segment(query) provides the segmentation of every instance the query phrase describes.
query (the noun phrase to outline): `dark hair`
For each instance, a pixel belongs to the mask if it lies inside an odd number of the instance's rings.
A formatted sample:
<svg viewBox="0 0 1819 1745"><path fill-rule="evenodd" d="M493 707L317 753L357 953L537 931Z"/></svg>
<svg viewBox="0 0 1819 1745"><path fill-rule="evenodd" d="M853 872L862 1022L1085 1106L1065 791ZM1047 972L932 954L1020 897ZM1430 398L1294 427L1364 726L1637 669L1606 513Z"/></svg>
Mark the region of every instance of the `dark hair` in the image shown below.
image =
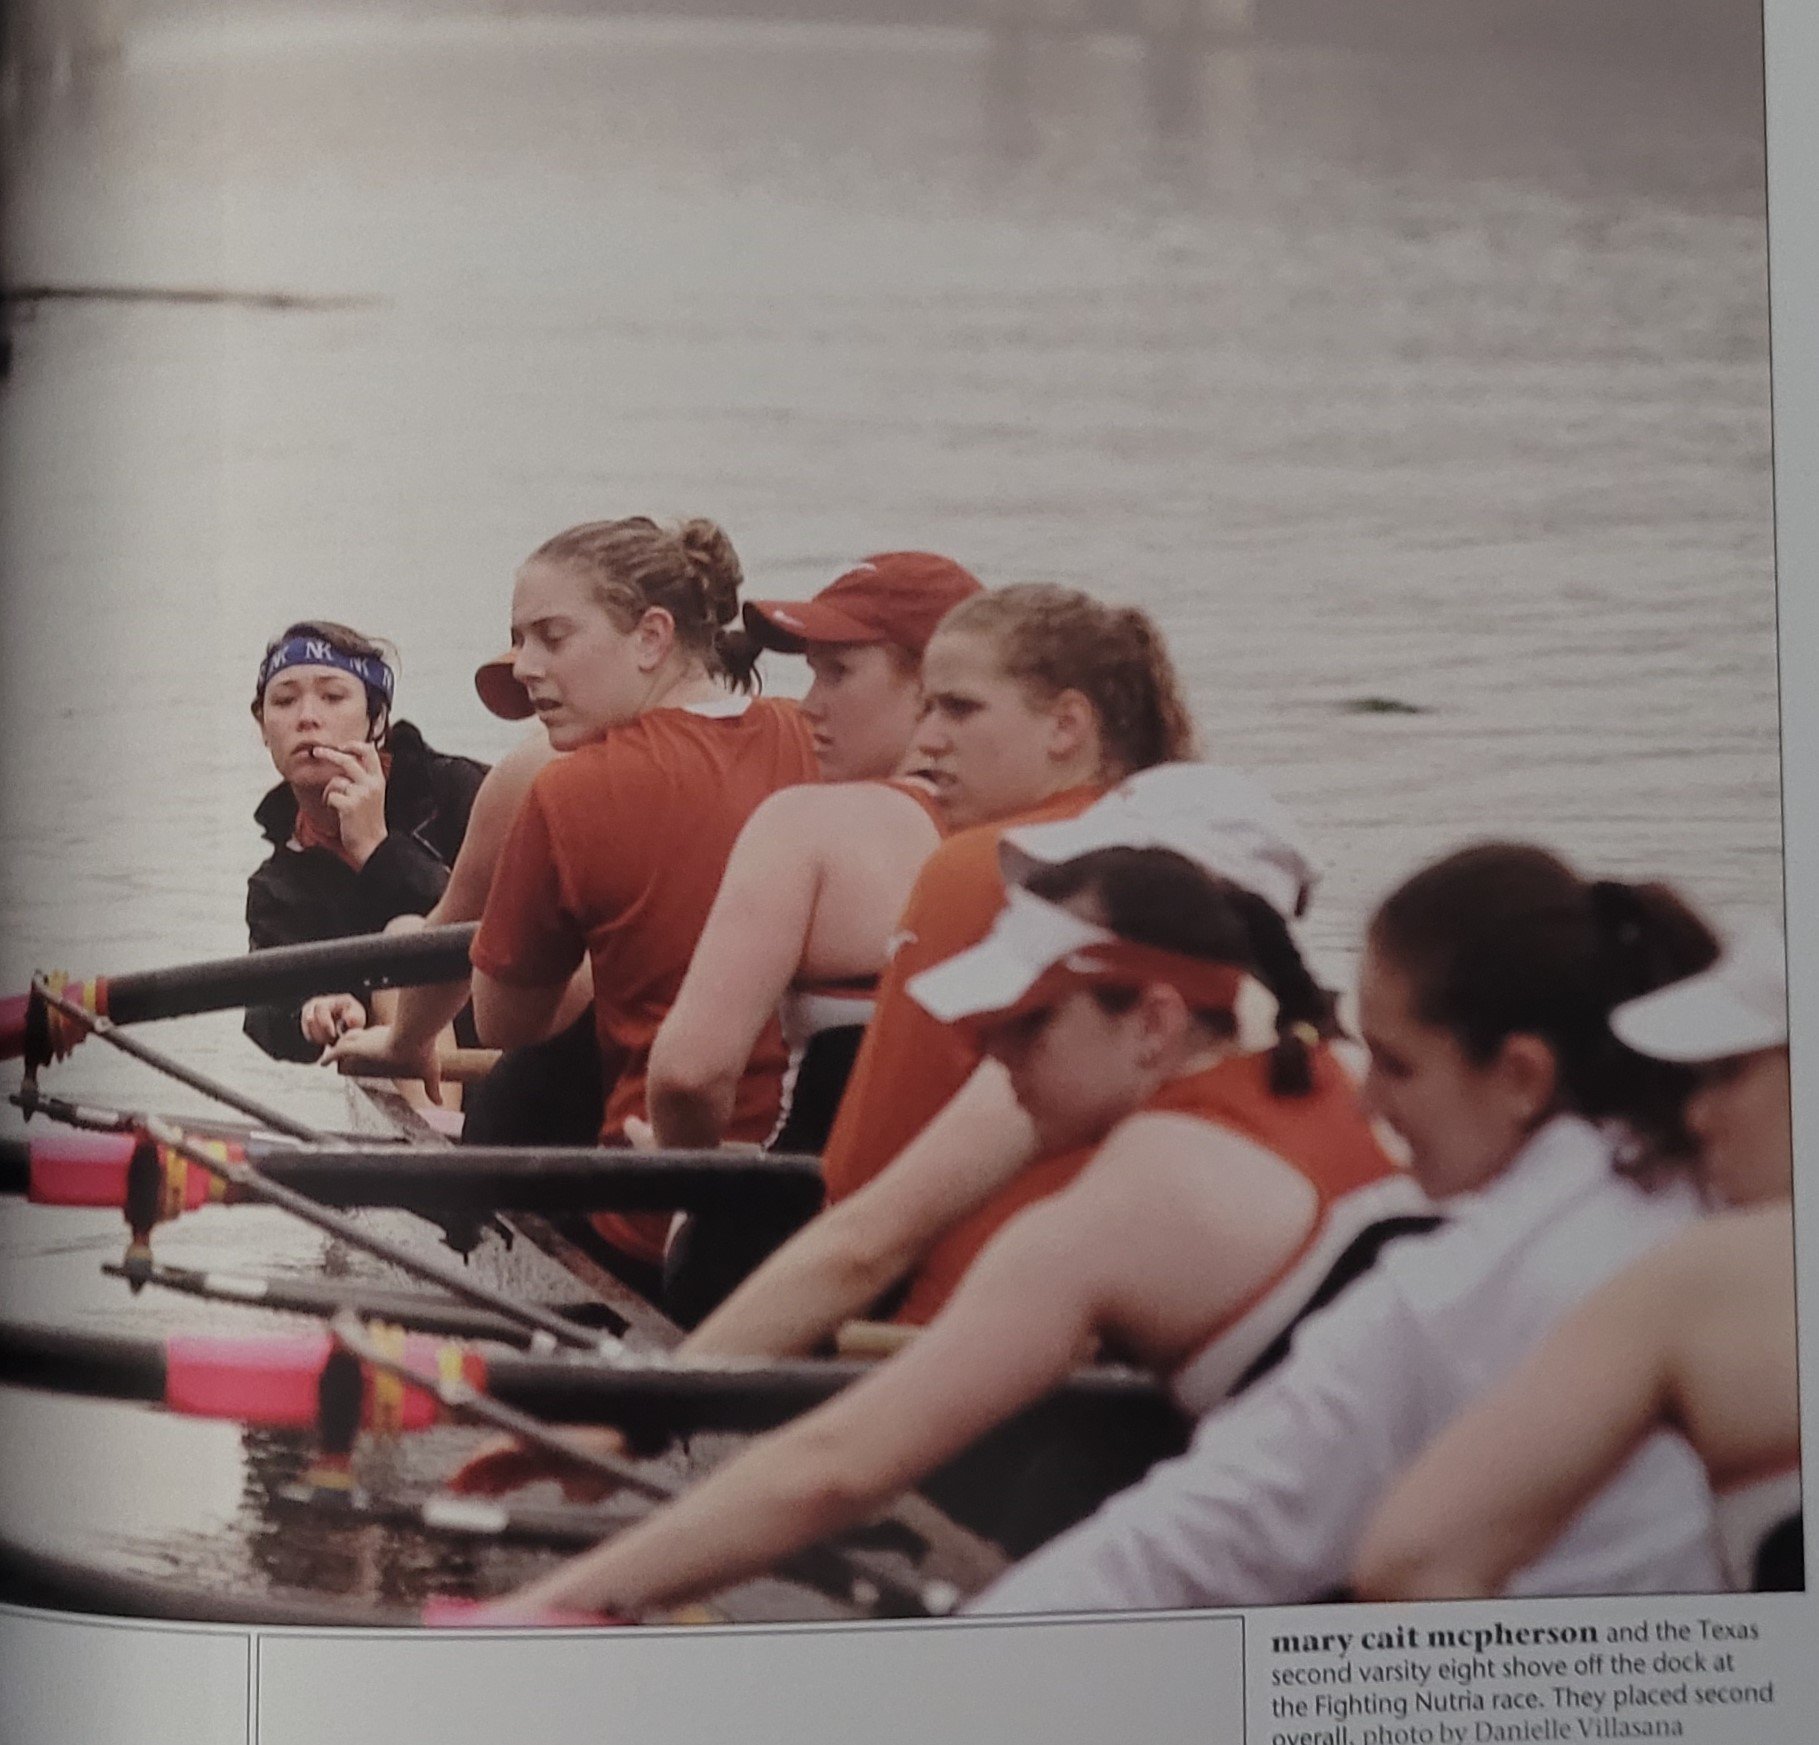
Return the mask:
<svg viewBox="0 0 1819 1745"><path fill-rule="evenodd" d="M1160 763L1189 760L1198 755L1193 724L1181 696L1178 677L1162 635L1148 615L1136 608L1114 608L1076 590L1049 584L1021 584L985 592L961 602L943 618L936 634L956 632L991 638L1004 673L1048 699L1072 689L1087 697L1097 716L1109 780L1115 780Z"/></svg>
<svg viewBox="0 0 1819 1745"><path fill-rule="evenodd" d="M1614 1006L1707 968L1717 958L1718 942L1710 927L1667 885L1585 880L1559 857L1537 846L1494 842L1467 847L1416 873L1382 902L1368 929L1368 944L1409 981L1416 1017L1453 1035L1470 1060L1487 1064L1513 1033L1546 1040L1556 1058L1558 1104L1593 1119L1622 1121L1635 1142L1627 1162L1691 1160L1697 1149L1681 1118L1695 1076L1688 1068L1643 1057L1618 1042L1607 1021Z"/></svg>
<svg viewBox="0 0 1819 1745"><path fill-rule="evenodd" d="M739 614L743 569L728 535L715 522L699 517L664 526L645 516L578 524L540 544L527 561L575 566L586 574L594 600L625 630L633 628L646 610L659 607L671 616L678 645L742 691L755 689L759 645L733 623Z"/></svg>
<svg viewBox="0 0 1819 1745"><path fill-rule="evenodd" d="M325 620L305 620L291 624L269 640L264 651L266 656L294 637L315 638L348 655L382 660L396 672L402 666L397 648L387 639L369 637L343 624ZM375 743L383 746L389 726L389 706L371 687L367 686L369 730L376 728ZM251 711L256 719L262 719L265 686L257 686L251 704Z"/></svg>
<svg viewBox="0 0 1819 1745"><path fill-rule="evenodd" d="M1111 847L1038 869L1024 883L1033 894L1055 903L1086 893L1094 899L1107 929L1129 941L1243 969L1261 981L1277 999L1276 1040L1270 1063L1269 1089L1278 1096L1301 1096L1312 1090L1311 1047L1337 1032L1334 996L1313 980L1281 915L1260 896L1207 871L1175 851L1159 848ZM1093 990L1108 1010L1127 1009L1134 996L1116 999L1117 990ZM1232 1034L1229 1014L1196 1013L1226 1035Z"/></svg>

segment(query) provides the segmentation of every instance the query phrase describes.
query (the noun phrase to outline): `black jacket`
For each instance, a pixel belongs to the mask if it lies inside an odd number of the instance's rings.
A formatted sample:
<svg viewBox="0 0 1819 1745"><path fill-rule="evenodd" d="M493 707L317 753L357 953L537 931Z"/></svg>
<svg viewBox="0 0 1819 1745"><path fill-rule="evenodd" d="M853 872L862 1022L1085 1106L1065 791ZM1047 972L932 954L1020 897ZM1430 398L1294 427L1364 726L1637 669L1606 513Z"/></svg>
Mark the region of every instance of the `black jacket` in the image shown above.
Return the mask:
<svg viewBox="0 0 1819 1745"><path fill-rule="evenodd" d="M465 833L474 796L488 767L472 759L434 752L411 723L400 721L392 725L388 745L391 758L385 805L388 834L357 872L326 849L289 847L297 812L295 797L285 783L271 789L254 816L274 852L249 878L246 915L251 947L255 949L377 932L399 915L424 914L438 901ZM303 1038L299 1007L249 1007L244 1031L268 1054L285 1060L314 1061L321 1049Z"/></svg>

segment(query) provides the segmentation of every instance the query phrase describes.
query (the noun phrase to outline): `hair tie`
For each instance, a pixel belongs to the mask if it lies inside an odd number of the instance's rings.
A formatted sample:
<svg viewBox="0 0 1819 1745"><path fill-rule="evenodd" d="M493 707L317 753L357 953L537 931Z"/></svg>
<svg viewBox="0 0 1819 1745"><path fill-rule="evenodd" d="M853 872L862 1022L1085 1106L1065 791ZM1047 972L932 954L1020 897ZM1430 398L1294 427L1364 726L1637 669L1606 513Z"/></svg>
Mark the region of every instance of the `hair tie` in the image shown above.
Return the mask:
<svg viewBox="0 0 1819 1745"><path fill-rule="evenodd" d="M1310 1051L1316 1049L1322 1041L1321 1033L1316 1025L1307 1020L1299 1020L1288 1026L1288 1033Z"/></svg>

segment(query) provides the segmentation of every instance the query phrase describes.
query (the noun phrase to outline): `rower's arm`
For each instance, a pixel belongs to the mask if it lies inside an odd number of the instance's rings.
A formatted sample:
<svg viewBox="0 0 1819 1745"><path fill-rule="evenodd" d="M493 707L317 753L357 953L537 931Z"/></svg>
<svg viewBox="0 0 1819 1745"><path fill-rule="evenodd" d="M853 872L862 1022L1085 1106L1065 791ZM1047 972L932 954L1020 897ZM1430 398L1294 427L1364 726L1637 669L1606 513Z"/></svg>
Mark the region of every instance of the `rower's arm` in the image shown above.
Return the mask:
<svg viewBox="0 0 1819 1745"><path fill-rule="evenodd" d="M428 926L479 920L509 831L534 776L554 756L542 734L515 747L489 770L476 792L463 839L442 894L425 919ZM394 1050L404 1055L428 1047L468 1001L468 984L463 980L402 990L391 1027Z"/></svg>
<svg viewBox="0 0 1819 1745"><path fill-rule="evenodd" d="M807 1353L903 1278L938 1237L985 1200L1037 1154L1034 1128L1015 1099L1003 1069L989 1060L888 1167L864 1187L822 1213L767 1260L684 1344L682 1350L707 1355L793 1355Z"/></svg>
<svg viewBox="0 0 1819 1745"><path fill-rule="evenodd" d="M1361 1600L1483 1599L1500 1593L1513 1573L1539 1555L1637 1447L1671 1403L1669 1363L1675 1296L1672 1250L1622 1273L1571 1316L1518 1371L1454 1422L1403 1475L1372 1519L1359 1550L1353 1584Z"/></svg>
<svg viewBox="0 0 1819 1745"><path fill-rule="evenodd" d="M812 787L783 790L767 799L748 820L737 839L681 989L654 1042L649 1066L647 1110L659 1148L709 1148L718 1145L732 1114L737 1089L752 1052L803 961L821 878L821 858L815 836L815 801L822 791Z"/></svg>
<svg viewBox="0 0 1819 1745"><path fill-rule="evenodd" d="M1055 1265L1056 1253L1090 1252L1092 1231L1079 1231L1063 1196L1025 1214L988 1245L946 1311L907 1348L827 1404L758 1442L671 1505L515 1596L512 1604L575 1606L630 1614L708 1594L763 1572L794 1552L862 1521L989 1430L1051 1390L1092 1347L1101 1304L1091 1263L1075 1271Z"/></svg>
<svg viewBox="0 0 1819 1745"><path fill-rule="evenodd" d="M490 769L475 794L466 829L445 888L432 914L433 923L455 923L476 920L481 916L507 837L534 777L555 755L541 735L518 744Z"/></svg>

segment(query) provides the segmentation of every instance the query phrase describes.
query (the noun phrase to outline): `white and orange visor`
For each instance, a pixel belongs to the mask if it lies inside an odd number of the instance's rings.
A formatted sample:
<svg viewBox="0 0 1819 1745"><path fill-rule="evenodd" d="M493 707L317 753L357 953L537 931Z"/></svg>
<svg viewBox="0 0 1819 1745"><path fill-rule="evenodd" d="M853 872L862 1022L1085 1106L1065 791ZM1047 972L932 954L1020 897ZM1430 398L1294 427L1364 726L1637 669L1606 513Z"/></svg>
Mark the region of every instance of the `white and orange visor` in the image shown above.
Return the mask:
<svg viewBox="0 0 1819 1745"><path fill-rule="evenodd" d="M1017 886L1011 886L1002 912L984 941L909 979L906 993L934 1017L982 1037L1023 1016L1051 1008L1072 991L1087 986L1143 987L1159 983L1174 987L1194 1011L1233 1011L1245 971L1240 968L1129 941Z"/></svg>

